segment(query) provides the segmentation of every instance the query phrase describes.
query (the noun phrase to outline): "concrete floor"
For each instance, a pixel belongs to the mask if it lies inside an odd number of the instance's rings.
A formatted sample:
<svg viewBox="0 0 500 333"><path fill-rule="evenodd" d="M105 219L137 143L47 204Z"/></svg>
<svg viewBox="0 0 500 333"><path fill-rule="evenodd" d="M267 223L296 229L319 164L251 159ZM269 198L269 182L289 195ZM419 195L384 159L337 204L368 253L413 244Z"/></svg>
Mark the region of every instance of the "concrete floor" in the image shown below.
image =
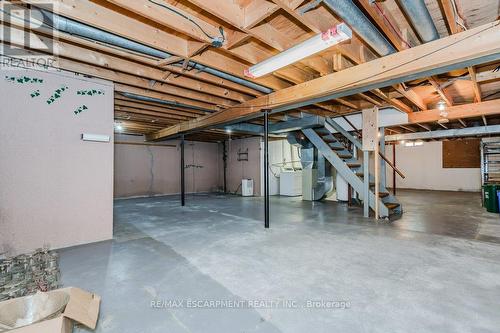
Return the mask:
<svg viewBox="0 0 500 333"><path fill-rule="evenodd" d="M62 283L94 291L103 297L97 332L342 332L500 332L500 215L483 212L478 194L445 192L401 191L398 195L407 210L403 218L390 224L363 219L361 209L331 202L311 203L295 198L273 197L271 201L271 229L264 231L262 219L262 199L215 195L189 196L186 207L181 208L176 196L115 201L115 238L111 241L61 250ZM231 308L227 302L225 307L191 308L206 300L253 302L254 308ZM317 309L310 308L310 301L335 301L329 304L316 302Z"/></svg>

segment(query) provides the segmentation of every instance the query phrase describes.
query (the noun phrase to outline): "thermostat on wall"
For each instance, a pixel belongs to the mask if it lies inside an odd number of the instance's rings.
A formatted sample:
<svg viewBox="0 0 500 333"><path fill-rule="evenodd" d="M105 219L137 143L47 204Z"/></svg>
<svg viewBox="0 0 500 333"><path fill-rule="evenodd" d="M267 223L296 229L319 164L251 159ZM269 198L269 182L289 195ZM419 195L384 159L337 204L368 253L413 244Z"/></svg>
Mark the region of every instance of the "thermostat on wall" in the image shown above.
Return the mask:
<svg viewBox="0 0 500 333"><path fill-rule="evenodd" d="M81 139L84 141L103 142L110 142L110 136L106 135L92 134L84 133L81 135Z"/></svg>

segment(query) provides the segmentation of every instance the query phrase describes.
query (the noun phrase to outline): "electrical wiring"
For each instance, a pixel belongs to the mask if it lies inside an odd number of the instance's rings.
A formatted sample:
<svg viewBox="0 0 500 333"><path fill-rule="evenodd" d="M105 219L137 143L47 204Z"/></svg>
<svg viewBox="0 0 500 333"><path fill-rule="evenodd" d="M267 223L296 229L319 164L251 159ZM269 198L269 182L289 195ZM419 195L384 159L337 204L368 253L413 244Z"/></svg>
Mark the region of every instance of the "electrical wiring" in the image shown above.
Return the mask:
<svg viewBox="0 0 500 333"><path fill-rule="evenodd" d="M219 27L219 31L221 35L220 37L216 37L212 36L205 31L200 24L197 23L197 22L186 15L180 12L169 6L167 6L161 3L159 3L153 0L147 0L150 2L154 4L170 11L180 16L189 21L193 24L207 37L212 40L212 46L216 47L218 48L222 46L225 41L225 39L224 30L222 26Z"/></svg>

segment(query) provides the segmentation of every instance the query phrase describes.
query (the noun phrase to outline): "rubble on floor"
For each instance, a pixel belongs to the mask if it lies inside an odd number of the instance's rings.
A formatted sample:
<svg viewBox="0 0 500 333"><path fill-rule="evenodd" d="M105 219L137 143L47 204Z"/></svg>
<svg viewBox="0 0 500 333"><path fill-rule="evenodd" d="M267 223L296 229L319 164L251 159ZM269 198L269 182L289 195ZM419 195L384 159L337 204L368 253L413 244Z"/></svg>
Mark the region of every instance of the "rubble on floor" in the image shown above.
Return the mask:
<svg viewBox="0 0 500 333"><path fill-rule="evenodd" d="M0 301L7 300L13 298L34 294L38 291L48 291L56 289L60 287L59 281L60 277L59 265L57 252L51 251L47 248L39 249L30 254L23 254L6 259L0 260Z"/></svg>

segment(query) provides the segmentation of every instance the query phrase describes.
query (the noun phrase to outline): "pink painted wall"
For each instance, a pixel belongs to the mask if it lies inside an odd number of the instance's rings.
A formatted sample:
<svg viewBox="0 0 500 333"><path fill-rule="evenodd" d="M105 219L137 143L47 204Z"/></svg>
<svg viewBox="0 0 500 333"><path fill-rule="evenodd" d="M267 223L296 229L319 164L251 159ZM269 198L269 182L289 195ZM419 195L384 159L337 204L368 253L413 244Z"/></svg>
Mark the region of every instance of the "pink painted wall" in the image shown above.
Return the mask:
<svg viewBox="0 0 500 333"><path fill-rule="evenodd" d="M136 145L123 143L144 143L143 136L115 135L115 165L114 192L116 198L127 197L171 194L180 193L180 149L178 141L170 141L149 145ZM207 192L216 191L221 183L218 171L222 166L222 159L219 155L219 145L215 143L193 142L187 141L185 145L185 161L186 193ZM170 147L164 145L174 145Z"/></svg>
<svg viewBox="0 0 500 333"><path fill-rule="evenodd" d="M0 177L0 252L17 253L31 251L46 244L57 248L110 239L112 235L113 189L113 143L85 142L81 140L81 133L110 135L113 141L113 86L105 81L88 79L71 74L18 69L14 70L0 69L0 76ZM43 83L17 83L7 81L6 76L43 78ZM77 89L100 89L105 95L89 96L76 95ZM68 87L54 103L47 105L47 99L61 86ZM73 112L84 103L88 108L77 115ZM39 89L40 95L32 98L30 94Z"/></svg>
<svg viewBox="0 0 500 333"><path fill-rule="evenodd" d="M241 190L238 188L243 178L254 179L254 196L260 196L261 182L261 137L254 137L250 138L226 141L228 156L227 187L228 191L233 192L238 189L237 193L241 194ZM248 161L238 161L238 151L245 152L248 148Z"/></svg>

